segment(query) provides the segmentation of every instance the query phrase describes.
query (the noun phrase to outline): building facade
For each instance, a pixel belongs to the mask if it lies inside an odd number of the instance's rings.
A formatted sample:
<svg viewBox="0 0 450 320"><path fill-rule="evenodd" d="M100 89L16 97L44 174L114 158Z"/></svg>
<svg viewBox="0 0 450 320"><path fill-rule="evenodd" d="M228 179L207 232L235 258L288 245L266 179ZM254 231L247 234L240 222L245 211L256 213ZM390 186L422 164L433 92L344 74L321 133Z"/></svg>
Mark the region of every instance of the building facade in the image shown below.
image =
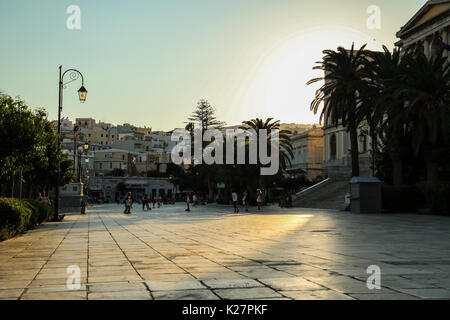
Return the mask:
<svg viewBox="0 0 450 320"><path fill-rule="evenodd" d="M291 141L293 148L294 157L292 160L292 167L288 170L293 172L300 170L304 171L306 176L309 180L313 180L322 175L323 151L323 132L322 128L313 127L313 128L302 133L291 137Z"/></svg>
<svg viewBox="0 0 450 320"><path fill-rule="evenodd" d="M449 44L450 42L450 0L430 0L397 32L396 36L401 39L395 44L403 50L410 49L414 49L418 48L423 49L426 56L438 55L442 55L450 60L449 52L443 48L442 42Z"/></svg>
<svg viewBox="0 0 450 320"><path fill-rule="evenodd" d="M100 199L105 202L116 202L128 192L131 192L133 199L138 200L144 193L153 197L165 194L169 200L179 190L175 187L170 178L158 178L136 177L121 177L99 176L89 178L89 195L93 198Z"/></svg>
<svg viewBox="0 0 450 320"><path fill-rule="evenodd" d="M328 177L334 180L346 180L351 178L352 174L350 144L350 137L345 127L340 124L338 126L332 125L328 118L323 128L323 154L322 177ZM372 142L371 138L368 134L368 127L362 123L357 130L358 138L359 163L361 176L372 176L372 155L371 148Z"/></svg>

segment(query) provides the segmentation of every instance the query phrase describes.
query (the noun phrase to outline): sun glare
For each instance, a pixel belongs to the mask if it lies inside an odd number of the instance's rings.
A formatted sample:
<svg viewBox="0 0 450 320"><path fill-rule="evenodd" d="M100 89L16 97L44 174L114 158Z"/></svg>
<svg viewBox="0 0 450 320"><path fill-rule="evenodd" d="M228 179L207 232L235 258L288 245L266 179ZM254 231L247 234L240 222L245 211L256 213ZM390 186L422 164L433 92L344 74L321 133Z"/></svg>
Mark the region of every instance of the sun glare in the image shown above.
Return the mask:
<svg viewBox="0 0 450 320"><path fill-rule="evenodd" d="M309 108L310 103L314 97L315 92L320 86L320 82L307 87L306 82L313 78L323 76L319 70L312 70L315 62L321 60L323 49L335 49L339 46L350 47L354 41L357 48L366 43L369 49L380 50L382 46L371 37L353 29L332 25L312 29L292 35L275 44L256 65L255 71L249 78L247 87L243 89L235 108L241 113L243 112L247 115L242 118L255 117L273 117L287 123L293 122L300 123L318 123L320 117L312 113Z"/></svg>

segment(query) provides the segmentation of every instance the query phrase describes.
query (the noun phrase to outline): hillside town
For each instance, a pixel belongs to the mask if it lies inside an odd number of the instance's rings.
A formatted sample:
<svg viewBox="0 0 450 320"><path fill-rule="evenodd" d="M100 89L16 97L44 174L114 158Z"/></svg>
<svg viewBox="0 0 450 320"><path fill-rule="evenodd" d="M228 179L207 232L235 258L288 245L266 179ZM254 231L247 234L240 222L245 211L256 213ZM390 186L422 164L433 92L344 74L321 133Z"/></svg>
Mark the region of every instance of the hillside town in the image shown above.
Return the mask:
<svg viewBox="0 0 450 320"><path fill-rule="evenodd" d="M167 172L167 168L171 163L171 151L177 142L171 140L171 132L154 131L149 127L137 127L130 124L116 125L89 118L77 118L73 121L64 117L61 121L62 148L63 152L72 163L74 171L77 175L78 182L73 182L71 185L84 184L88 187L80 186L75 194L80 192L84 189L92 198L94 202L119 202L125 190L133 192L138 200L143 194L147 194L154 198L163 193L170 198L174 195L182 193L178 186L173 183L173 176ZM293 143L293 152L292 167L287 171L300 172L309 180L313 181L322 175L323 136L321 126L317 125L294 124L280 124L280 130L288 130ZM223 133L227 129L237 128L240 126L227 126L222 129ZM69 186L65 186L64 190L74 190ZM53 121L53 125L57 128L57 121Z"/></svg>

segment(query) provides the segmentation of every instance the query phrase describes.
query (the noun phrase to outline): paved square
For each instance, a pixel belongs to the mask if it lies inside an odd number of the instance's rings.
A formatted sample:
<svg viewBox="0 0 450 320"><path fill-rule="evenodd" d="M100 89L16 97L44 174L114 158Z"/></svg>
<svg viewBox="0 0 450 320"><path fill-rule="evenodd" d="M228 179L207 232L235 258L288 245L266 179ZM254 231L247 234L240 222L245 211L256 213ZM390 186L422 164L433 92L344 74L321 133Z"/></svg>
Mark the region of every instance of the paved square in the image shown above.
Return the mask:
<svg viewBox="0 0 450 320"><path fill-rule="evenodd" d="M131 215L124 215L122 205L106 204L88 208L88 215L70 214L61 223L47 223L20 236L0 243L0 299L224 299L450 299L450 218L407 214L377 215L360 215L329 210L264 208L263 212L233 214L231 207L213 205L193 207L190 213L185 212L182 204L170 205L144 212L137 205ZM365 272L371 264L381 268L381 289L369 290L366 284L369 275ZM69 289L68 284L78 284L73 280L79 275L79 285Z"/></svg>

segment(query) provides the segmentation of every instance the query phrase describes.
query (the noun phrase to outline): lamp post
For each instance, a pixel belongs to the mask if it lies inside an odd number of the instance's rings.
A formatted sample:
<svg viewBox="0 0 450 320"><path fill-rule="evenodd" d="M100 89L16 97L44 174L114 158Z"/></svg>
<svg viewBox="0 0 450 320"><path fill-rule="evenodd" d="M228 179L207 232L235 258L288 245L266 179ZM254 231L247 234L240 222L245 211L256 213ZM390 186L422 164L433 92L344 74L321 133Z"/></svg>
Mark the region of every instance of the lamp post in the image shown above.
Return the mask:
<svg viewBox="0 0 450 320"><path fill-rule="evenodd" d="M73 167L75 171L76 165L76 150L77 138L76 140L77 135L78 134L76 134L79 129L78 125L75 124L73 130L74 141L73 158L73 162L74 160Z"/></svg>
<svg viewBox="0 0 450 320"><path fill-rule="evenodd" d="M81 182L81 160L83 148L84 147L80 146L78 148L78 164L77 168L78 182Z"/></svg>
<svg viewBox="0 0 450 320"><path fill-rule="evenodd" d="M78 149L79 153L78 160L78 181L81 182L82 182L81 175L82 177L82 160L81 162L82 157L82 153L87 154L87 149L88 151L89 147L88 143L86 143L82 146L80 145Z"/></svg>
<svg viewBox="0 0 450 320"><path fill-rule="evenodd" d="M78 70L74 69L68 69L62 73L62 66L59 66L59 77L58 86L59 90L58 109L58 123L57 127L58 139L58 150L60 149L61 139L61 116L63 101L63 89L64 85L63 81L65 76L69 73L70 80L66 84L76 80L81 76L82 85L78 91L78 94L80 102L84 103L87 95L87 91L84 86L84 78L82 74ZM57 174L57 178L55 184L55 201L54 216L53 221L61 221L59 214L59 196L60 174L60 165L58 161Z"/></svg>

